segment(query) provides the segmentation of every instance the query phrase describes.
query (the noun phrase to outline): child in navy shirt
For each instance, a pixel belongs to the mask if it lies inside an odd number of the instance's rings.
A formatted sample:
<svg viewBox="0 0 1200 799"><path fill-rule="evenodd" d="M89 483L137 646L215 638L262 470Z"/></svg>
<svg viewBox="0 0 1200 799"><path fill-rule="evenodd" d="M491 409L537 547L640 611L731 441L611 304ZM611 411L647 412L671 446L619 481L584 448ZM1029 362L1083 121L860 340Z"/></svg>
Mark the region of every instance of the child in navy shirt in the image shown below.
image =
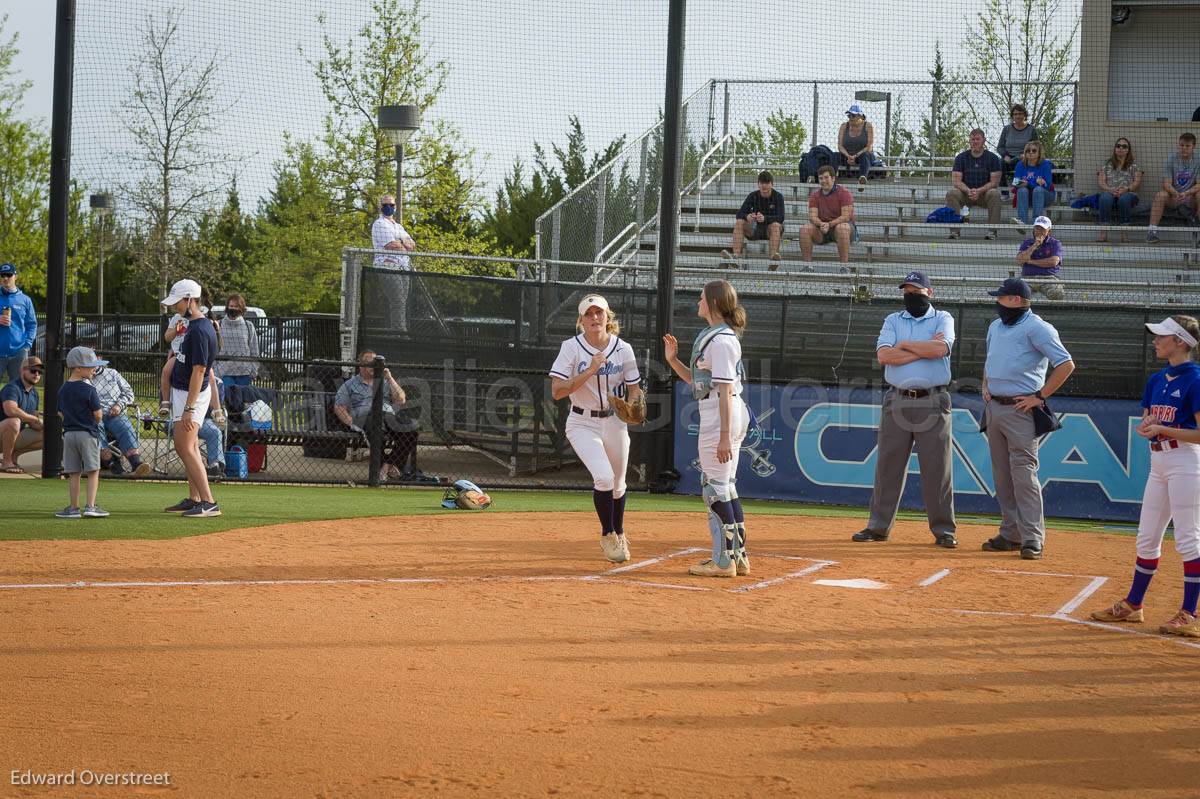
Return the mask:
<svg viewBox="0 0 1200 799"><path fill-rule="evenodd" d="M60 389L58 395L59 412L63 420L64 439L63 450L63 470L69 477L69 505L54 515L59 518L76 519L83 517L106 517L111 515L96 504L99 482L101 434L100 425L102 414L99 396L90 381L98 369L107 365L107 361L99 360L94 351L85 347L75 347L67 355L67 365L71 370L70 378ZM79 506L81 474L88 475L87 503L81 510Z"/></svg>

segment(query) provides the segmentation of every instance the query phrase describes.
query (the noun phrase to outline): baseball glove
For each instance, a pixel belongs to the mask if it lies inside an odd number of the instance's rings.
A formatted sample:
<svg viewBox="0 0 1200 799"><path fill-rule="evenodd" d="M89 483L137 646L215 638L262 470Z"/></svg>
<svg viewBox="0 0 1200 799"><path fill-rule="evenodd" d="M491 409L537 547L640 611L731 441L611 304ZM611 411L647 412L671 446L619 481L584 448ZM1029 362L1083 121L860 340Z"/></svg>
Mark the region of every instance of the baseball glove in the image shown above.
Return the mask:
<svg viewBox="0 0 1200 799"><path fill-rule="evenodd" d="M646 418L646 405L644 393L640 393L635 401L630 402L620 397L610 396L610 402L616 414L620 419L628 424L636 425L644 422Z"/></svg>
<svg viewBox="0 0 1200 799"><path fill-rule="evenodd" d="M457 509L480 510L488 508L492 503L490 496L472 482L467 480L458 480L444 492L442 506L448 509Z"/></svg>

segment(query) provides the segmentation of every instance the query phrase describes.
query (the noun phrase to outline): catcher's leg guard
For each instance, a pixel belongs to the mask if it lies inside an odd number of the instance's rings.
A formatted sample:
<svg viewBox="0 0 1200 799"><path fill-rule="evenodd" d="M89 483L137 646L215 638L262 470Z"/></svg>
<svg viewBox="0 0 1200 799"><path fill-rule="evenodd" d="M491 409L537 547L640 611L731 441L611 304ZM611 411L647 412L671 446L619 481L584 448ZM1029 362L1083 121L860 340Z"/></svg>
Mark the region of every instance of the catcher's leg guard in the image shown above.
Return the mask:
<svg viewBox="0 0 1200 799"><path fill-rule="evenodd" d="M736 553L736 557L741 559L746 557L746 542L745 519L744 514L736 488L736 481L732 481L730 487L731 498L730 502L733 512L737 532Z"/></svg>
<svg viewBox="0 0 1200 799"><path fill-rule="evenodd" d="M730 501L730 484L722 481L715 481L705 478L703 482L702 493L710 512L710 530L713 540L713 561L724 568L732 560L737 539L737 533Z"/></svg>

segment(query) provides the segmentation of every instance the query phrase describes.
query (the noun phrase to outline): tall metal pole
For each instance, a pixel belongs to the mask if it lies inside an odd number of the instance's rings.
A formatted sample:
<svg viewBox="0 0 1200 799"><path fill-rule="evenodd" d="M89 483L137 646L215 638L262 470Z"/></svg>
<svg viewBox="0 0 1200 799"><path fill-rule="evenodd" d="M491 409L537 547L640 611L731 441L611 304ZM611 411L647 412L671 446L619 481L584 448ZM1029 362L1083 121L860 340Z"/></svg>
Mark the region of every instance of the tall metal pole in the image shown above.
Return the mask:
<svg viewBox="0 0 1200 799"><path fill-rule="evenodd" d="M397 165L396 184L396 199L397 203L396 214L396 221L402 226L404 225L403 218L403 176L404 144L395 146L395 157Z"/></svg>
<svg viewBox="0 0 1200 799"><path fill-rule="evenodd" d="M678 230L679 179L681 154L680 140L686 0L670 0L669 10L664 108L664 134L659 226L656 335L653 340L654 358L660 364L666 363L662 335L670 331L673 312L674 264ZM657 378L654 393L661 404L658 418L667 420L656 437L657 443L652 450L650 479L655 479L664 471L672 467L674 460L673 382L670 369L664 367L665 371Z"/></svg>
<svg viewBox="0 0 1200 799"><path fill-rule="evenodd" d="M70 138L72 117L74 33L76 5L75 0L57 0L52 113L47 263L47 314L45 335L47 364L44 398L44 416L42 474L44 478L57 478L61 475L62 449L61 420L58 415L57 395L63 381L63 355L60 341L65 313L70 164Z"/></svg>
<svg viewBox="0 0 1200 799"><path fill-rule="evenodd" d="M104 254L106 218L102 217L100 221L100 233L99 256L97 289L98 293L97 313L102 318L104 314Z"/></svg>

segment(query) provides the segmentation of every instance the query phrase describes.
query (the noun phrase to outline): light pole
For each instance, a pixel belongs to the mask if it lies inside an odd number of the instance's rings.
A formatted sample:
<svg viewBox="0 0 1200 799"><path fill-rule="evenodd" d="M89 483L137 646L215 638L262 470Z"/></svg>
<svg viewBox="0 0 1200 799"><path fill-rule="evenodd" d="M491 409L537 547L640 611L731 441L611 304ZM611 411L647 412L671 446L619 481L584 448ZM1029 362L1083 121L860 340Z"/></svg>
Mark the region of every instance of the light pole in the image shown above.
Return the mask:
<svg viewBox="0 0 1200 799"><path fill-rule="evenodd" d="M397 164L396 187L397 211L396 219L403 226L403 185L402 181L404 148L405 143L420 126L420 109L414 105L400 105L396 106L380 106L378 110L378 127L395 147L395 157Z"/></svg>
<svg viewBox="0 0 1200 799"><path fill-rule="evenodd" d="M89 205L92 212L99 220L100 232L99 260L97 278L97 314L102 317L104 313L104 252L106 223L115 205L111 194L106 193L90 194Z"/></svg>
<svg viewBox="0 0 1200 799"><path fill-rule="evenodd" d="M891 92L887 92L870 90L861 90L855 92L854 97L856 101L863 102L886 102L885 121L885 157L890 155L891 135L891 102L892 96Z"/></svg>

